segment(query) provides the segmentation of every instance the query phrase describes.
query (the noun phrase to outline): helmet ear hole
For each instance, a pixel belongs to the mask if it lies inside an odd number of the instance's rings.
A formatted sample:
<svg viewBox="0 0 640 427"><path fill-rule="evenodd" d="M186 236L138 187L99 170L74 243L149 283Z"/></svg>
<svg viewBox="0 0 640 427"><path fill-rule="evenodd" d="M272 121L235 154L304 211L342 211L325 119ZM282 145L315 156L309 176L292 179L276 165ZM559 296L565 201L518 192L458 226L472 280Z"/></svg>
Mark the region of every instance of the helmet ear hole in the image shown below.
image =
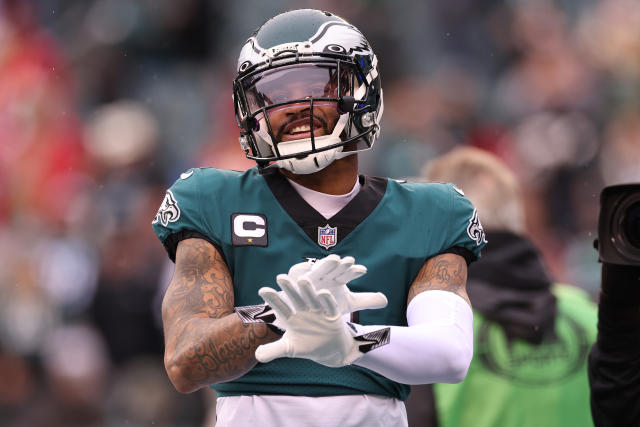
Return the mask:
<svg viewBox="0 0 640 427"><path fill-rule="evenodd" d="M243 72L244 72L250 67L251 63L250 61L245 61L238 67L238 71Z"/></svg>
<svg viewBox="0 0 640 427"><path fill-rule="evenodd" d="M337 44L331 44L326 46L325 51L335 53L345 53L346 51L344 47Z"/></svg>

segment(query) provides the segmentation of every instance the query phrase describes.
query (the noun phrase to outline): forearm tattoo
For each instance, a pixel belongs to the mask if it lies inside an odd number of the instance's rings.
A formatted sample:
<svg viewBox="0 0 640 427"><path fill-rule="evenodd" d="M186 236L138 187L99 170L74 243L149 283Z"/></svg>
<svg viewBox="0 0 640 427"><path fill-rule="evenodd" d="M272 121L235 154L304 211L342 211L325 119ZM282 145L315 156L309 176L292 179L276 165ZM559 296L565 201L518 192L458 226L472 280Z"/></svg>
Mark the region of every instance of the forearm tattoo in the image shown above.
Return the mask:
<svg viewBox="0 0 640 427"><path fill-rule="evenodd" d="M470 304L470 302L466 291L467 269L466 263L463 257L453 254L442 254L429 259L420 270L409 290L408 299L408 303L418 294L427 290L443 290L452 292L462 297Z"/></svg>
<svg viewBox="0 0 640 427"><path fill-rule="evenodd" d="M177 254L174 276L163 300L162 313L165 336L165 358L168 372L174 366L178 367L189 382L201 386L230 380L244 374L257 363L254 355L256 347L261 344L272 341L277 337L262 324L248 325L242 324L238 316L233 313L234 300L232 279L224 260L214 247L202 239L188 239L180 242Z"/></svg>

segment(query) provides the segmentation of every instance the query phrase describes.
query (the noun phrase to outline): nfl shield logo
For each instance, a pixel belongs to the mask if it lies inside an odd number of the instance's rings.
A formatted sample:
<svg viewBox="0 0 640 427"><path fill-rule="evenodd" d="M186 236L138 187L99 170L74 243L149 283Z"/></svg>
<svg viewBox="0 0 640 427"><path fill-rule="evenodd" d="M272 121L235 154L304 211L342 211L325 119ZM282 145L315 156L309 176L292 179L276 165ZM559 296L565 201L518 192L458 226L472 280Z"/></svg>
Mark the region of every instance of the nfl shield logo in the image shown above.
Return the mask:
<svg viewBox="0 0 640 427"><path fill-rule="evenodd" d="M318 244L326 249L335 246L337 242L337 227L330 227L328 223L325 227L318 227Z"/></svg>

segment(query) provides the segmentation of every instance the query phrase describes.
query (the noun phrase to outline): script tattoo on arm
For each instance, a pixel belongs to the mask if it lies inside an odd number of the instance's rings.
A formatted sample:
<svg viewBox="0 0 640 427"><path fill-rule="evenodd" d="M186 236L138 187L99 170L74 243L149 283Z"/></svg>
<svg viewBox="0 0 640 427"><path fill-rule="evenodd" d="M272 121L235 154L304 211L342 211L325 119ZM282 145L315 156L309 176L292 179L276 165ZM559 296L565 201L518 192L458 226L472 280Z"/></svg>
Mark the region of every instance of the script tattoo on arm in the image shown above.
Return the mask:
<svg viewBox="0 0 640 427"><path fill-rule="evenodd" d="M257 362L254 355L258 345L273 341L279 337L262 324L245 325L233 311L234 299L232 279L223 258L214 246L202 239L186 239L179 243L176 255L176 265L174 275L165 295L162 306L162 315L165 338L165 366L170 379L178 391L190 392L213 383L228 381L238 377L250 370Z"/></svg>
<svg viewBox="0 0 640 427"><path fill-rule="evenodd" d="M429 290L443 290L455 293L467 301L471 305L466 289L467 273L467 267L466 262L463 257L455 254L446 253L431 258L423 265L411 286L409 290L407 304L419 293Z"/></svg>

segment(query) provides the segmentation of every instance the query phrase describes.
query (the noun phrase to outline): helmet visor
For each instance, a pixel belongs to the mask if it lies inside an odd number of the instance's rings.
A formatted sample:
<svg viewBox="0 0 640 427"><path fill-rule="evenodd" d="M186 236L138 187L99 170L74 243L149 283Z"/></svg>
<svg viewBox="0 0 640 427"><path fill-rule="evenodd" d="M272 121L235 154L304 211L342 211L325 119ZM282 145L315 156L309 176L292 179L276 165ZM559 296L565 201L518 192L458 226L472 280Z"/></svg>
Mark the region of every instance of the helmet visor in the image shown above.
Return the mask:
<svg viewBox="0 0 640 427"><path fill-rule="evenodd" d="M255 114L262 108L290 102L308 100L312 98L316 100L324 99L336 102L343 96L349 94L351 89L348 68L344 63L340 68L340 78L338 78L338 68L335 64L326 64L308 63L275 68L254 75L246 79L243 83L243 87L247 102L247 106L250 114Z"/></svg>

